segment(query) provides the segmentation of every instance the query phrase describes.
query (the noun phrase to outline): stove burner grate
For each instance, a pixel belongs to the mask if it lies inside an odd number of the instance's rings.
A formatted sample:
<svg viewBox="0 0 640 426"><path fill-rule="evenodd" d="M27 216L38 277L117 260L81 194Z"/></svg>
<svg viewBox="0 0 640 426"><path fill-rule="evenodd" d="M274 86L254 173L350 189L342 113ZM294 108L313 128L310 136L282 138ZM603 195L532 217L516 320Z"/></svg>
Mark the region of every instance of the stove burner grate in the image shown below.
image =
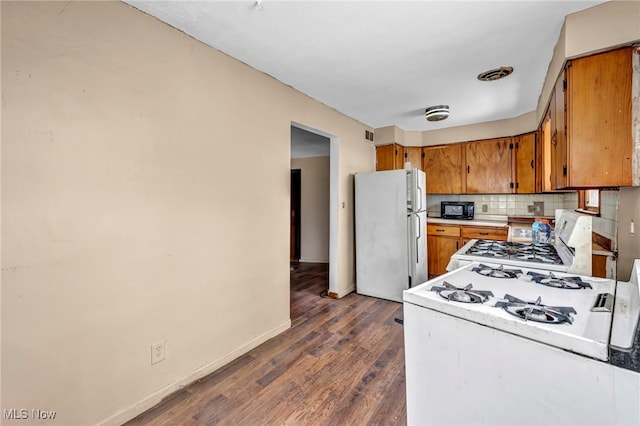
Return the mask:
<svg viewBox="0 0 640 426"><path fill-rule="evenodd" d="M562 289L572 289L570 290L592 288L592 286L587 282L576 276L562 277L557 276L550 271L548 275L529 271L527 275L532 276L531 280L537 283L551 287Z"/></svg>
<svg viewBox="0 0 640 426"><path fill-rule="evenodd" d="M556 307L543 305L539 296L535 302L527 302L505 293L504 301L500 301L495 304L496 307L501 307L507 312L526 321L530 320L532 321L551 324L559 324L566 323L571 324L573 320L571 315L576 313L575 309L571 307Z"/></svg>
<svg viewBox="0 0 640 426"><path fill-rule="evenodd" d="M495 268L483 264L479 264L479 266L472 269L475 272L484 276L495 278L508 278L506 279L516 278L523 273L518 269L504 269L503 264Z"/></svg>
<svg viewBox="0 0 640 426"><path fill-rule="evenodd" d="M495 248L474 248L472 247L468 253L474 255L486 257L491 257L504 258L508 256L508 253L502 250Z"/></svg>
<svg viewBox="0 0 640 426"><path fill-rule="evenodd" d="M554 246L550 244L534 244L486 240L478 240L463 254L475 256L495 258L502 258L528 262L551 264L561 264L563 263Z"/></svg>
<svg viewBox="0 0 640 426"><path fill-rule="evenodd" d="M472 290L472 283L462 288L459 288L443 280L443 286L433 286L430 291L435 291L442 297L450 301L466 303L483 303L487 301L489 297L494 295L491 291L476 290Z"/></svg>

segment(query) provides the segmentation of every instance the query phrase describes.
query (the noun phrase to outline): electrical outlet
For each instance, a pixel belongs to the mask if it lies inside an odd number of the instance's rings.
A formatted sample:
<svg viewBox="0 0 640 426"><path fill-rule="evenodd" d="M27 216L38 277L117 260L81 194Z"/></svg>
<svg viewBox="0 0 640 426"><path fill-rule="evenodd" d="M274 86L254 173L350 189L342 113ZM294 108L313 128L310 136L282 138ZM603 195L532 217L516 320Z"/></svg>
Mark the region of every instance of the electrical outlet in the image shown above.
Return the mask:
<svg viewBox="0 0 640 426"><path fill-rule="evenodd" d="M151 345L151 363L152 365L157 363L165 359L166 350L165 346L165 342L164 340L162 341Z"/></svg>
<svg viewBox="0 0 640 426"><path fill-rule="evenodd" d="M533 203L534 209L534 213L538 215L543 215L544 213L544 202L540 202L536 201L534 202Z"/></svg>
<svg viewBox="0 0 640 426"><path fill-rule="evenodd" d="M488 212L488 205L486 204L482 204L482 212L486 212L484 213Z"/></svg>

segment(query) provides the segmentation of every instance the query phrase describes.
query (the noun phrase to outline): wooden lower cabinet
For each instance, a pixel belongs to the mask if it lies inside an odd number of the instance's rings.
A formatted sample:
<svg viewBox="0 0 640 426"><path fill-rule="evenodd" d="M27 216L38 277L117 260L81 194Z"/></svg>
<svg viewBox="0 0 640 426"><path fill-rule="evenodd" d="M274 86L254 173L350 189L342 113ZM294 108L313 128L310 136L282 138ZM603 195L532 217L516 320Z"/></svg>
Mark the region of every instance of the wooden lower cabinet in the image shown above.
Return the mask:
<svg viewBox="0 0 640 426"><path fill-rule="evenodd" d="M462 239L460 236L460 226L454 225L427 224L427 252L428 274L430 276L440 275L446 273L446 268L452 255L462 247Z"/></svg>
<svg viewBox="0 0 640 426"><path fill-rule="evenodd" d="M461 236L468 241L468 240L473 239L496 240L506 241L508 237L508 228L491 227L473 226L461 226Z"/></svg>
<svg viewBox="0 0 640 426"><path fill-rule="evenodd" d="M508 237L508 228L459 225L453 225L432 223L427 225L427 253L428 273L429 277L440 275L446 273L446 268L450 260L450 257L464 245L472 239L482 239L506 241Z"/></svg>
<svg viewBox="0 0 640 426"><path fill-rule="evenodd" d="M606 265L607 256L601 255L597 255L593 254L592 257L592 277L607 278Z"/></svg>

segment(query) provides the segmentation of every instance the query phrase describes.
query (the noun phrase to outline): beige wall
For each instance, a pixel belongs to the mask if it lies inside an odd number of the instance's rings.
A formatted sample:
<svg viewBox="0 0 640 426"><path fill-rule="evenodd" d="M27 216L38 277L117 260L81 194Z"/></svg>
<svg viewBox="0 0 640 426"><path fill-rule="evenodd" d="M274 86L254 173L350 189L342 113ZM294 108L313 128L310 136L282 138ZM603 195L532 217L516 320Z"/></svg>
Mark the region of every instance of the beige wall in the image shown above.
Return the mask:
<svg viewBox="0 0 640 426"><path fill-rule="evenodd" d="M365 126L120 2L2 2L2 408L37 408L57 411L56 419L45 424L72 425L119 424L185 384L217 368L256 345L289 327L289 208L290 128L292 120L335 136L338 155L337 267L338 293L345 294L354 287L352 173L374 169L374 146L364 140ZM166 341L166 360L150 365L150 344Z"/></svg>
<svg viewBox="0 0 640 426"><path fill-rule="evenodd" d="M499 120L471 125L422 132L422 146L430 146L442 144L486 139L500 137L513 136L529 132L536 130L535 113L531 112L511 119Z"/></svg>
<svg viewBox="0 0 640 426"><path fill-rule="evenodd" d="M617 245L618 258L617 263L617 278L622 281L629 281L634 261L640 258L640 219L640 187L628 187L626 188L620 188L619 193L618 224L619 222ZM633 226L633 234L631 231Z"/></svg>
<svg viewBox="0 0 640 426"><path fill-rule="evenodd" d="M300 158L291 160L291 169L301 169L301 245L300 262L329 262L329 199L330 181L329 177L330 159L329 155L320 157Z"/></svg>
<svg viewBox="0 0 640 426"><path fill-rule="evenodd" d="M431 146L452 143L471 141L499 137L513 136L533 131L537 129L536 115L534 111L514 118L470 125L453 127L429 131L405 131L395 126L390 126L375 130L375 145L382 145L397 143L403 146Z"/></svg>

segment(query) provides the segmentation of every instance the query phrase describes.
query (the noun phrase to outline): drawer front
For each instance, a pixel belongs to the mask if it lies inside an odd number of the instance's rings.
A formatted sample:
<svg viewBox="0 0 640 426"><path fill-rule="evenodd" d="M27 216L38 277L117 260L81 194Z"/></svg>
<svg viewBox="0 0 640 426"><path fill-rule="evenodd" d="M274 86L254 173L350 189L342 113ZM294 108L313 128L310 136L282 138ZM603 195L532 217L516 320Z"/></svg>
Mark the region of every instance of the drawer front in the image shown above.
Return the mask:
<svg viewBox="0 0 640 426"><path fill-rule="evenodd" d="M433 224L427 224L427 235L441 236L445 236L460 237L460 227L458 226L447 225Z"/></svg>
<svg viewBox="0 0 640 426"><path fill-rule="evenodd" d="M480 239L497 240L501 240L506 241L508 237L508 229L506 228L480 227L464 226L462 228L461 234L463 238L472 239Z"/></svg>

